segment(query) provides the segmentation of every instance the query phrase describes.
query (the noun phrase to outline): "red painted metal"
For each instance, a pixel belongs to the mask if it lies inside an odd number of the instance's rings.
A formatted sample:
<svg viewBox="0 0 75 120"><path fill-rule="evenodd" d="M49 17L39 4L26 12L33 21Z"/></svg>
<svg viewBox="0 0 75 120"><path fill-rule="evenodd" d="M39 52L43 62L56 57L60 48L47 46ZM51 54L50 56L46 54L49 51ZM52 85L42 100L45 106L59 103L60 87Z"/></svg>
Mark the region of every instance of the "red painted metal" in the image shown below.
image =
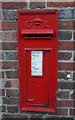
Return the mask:
<svg viewBox="0 0 75 120"><path fill-rule="evenodd" d="M58 41L58 11L56 10L36 10L34 11L19 11L18 14L18 46L19 70L19 74L20 92L20 109L24 111L36 111L51 112L55 112L56 110L56 97L57 79L57 59ZM42 65L43 69L43 75L41 76L37 75L31 75L31 53L32 49L34 51L43 51L43 61Z"/></svg>

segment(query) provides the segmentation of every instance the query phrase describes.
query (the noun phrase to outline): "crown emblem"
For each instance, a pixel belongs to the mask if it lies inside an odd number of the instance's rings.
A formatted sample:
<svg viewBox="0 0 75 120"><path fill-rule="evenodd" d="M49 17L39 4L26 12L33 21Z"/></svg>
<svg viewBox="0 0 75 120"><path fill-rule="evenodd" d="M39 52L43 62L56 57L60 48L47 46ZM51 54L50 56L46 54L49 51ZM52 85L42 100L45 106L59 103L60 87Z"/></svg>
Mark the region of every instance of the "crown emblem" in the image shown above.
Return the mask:
<svg viewBox="0 0 75 120"><path fill-rule="evenodd" d="M35 18L33 21L35 25L40 25L42 21L40 18Z"/></svg>

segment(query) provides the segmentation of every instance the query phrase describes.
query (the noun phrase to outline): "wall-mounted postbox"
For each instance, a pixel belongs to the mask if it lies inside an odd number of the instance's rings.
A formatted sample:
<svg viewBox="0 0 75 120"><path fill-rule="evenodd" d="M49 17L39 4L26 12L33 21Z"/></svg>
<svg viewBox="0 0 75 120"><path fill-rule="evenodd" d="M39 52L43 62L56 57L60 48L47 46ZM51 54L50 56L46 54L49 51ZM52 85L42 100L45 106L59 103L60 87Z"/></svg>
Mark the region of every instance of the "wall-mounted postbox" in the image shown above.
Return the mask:
<svg viewBox="0 0 75 120"><path fill-rule="evenodd" d="M58 40L58 11L56 10L50 11L52 10L36 10L34 11L19 11L18 14L18 46L19 64L19 73L20 91L20 106L21 110L32 111L55 112L56 108L56 97L57 79L57 58Z"/></svg>

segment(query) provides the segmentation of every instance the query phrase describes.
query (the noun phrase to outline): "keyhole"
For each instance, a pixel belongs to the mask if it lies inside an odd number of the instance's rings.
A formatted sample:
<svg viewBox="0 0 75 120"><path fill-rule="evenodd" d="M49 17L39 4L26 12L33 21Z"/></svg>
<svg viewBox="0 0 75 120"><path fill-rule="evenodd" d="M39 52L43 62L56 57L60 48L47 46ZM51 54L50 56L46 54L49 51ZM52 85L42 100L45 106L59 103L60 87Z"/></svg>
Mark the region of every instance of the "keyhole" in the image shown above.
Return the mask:
<svg viewBox="0 0 75 120"><path fill-rule="evenodd" d="M33 84L34 86L34 82L33 80Z"/></svg>

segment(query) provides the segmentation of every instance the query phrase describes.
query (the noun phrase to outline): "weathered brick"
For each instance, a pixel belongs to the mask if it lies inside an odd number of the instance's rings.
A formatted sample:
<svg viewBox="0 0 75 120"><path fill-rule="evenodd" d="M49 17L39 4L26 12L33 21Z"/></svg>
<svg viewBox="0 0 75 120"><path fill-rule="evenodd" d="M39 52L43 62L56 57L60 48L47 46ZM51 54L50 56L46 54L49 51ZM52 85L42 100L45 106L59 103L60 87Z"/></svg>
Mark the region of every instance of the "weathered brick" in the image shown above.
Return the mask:
<svg viewBox="0 0 75 120"><path fill-rule="evenodd" d="M71 40L72 38L72 32L70 31L59 31L58 34L58 39L61 40Z"/></svg>
<svg viewBox="0 0 75 120"><path fill-rule="evenodd" d="M2 1L0 1L0 9L2 9Z"/></svg>
<svg viewBox="0 0 75 120"><path fill-rule="evenodd" d="M15 43L7 42L3 42L2 45L2 50L17 50L18 48L18 46L16 42Z"/></svg>
<svg viewBox="0 0 75 120"><path fill-rule="evenodd" d="M74 21L72 20L59 20L58 24L58 28L61 29L65 29L63 30L68 29L73 29L74 27L74 23L73 25Z"/></svg>
<svg viewBox="0 0 75 120"><path fill-rule="evenodd" d="M73 100L73 107L75 107L75 100Z"/></svg>
<svg viewBox="0 0 75 120"><path fill-rule="evenodd" d="M6 113L5 115L5 112L2 116L2 118L6 118L5 119L9 118L13 118L12 114L8 114Z"/></svg>
<svg viewBox="0 0 75 120"><path fill-rule="evenodd" d="M73 19L74 17L74 11L71 9L63 9L65 10L60 10L59 13L59 19Z"/></svg>
<svg viewBox="0 0 75 120"><path fill-rule="evenodd" d="M2 32L0 32L0 40L2 40Z"/></svg>
<svg viewBox="0 0 75 120"><path fill-rule="evenodd" d="M57 102L57 106L60 107L73 107L73 101L71 100L58 100Z"/></svg>
<svg viewBox="0 0 75 120"><path fill-rule="evenodd" d="M0 96L5 96L5 90L4 89L0 89Z"/></svg>
<svg viewBox="0 0 75 120"><path fill-rule="evenodd" d="M0 20L0 30L2 30L2 22Z"/></svg>
<svg viewBox="0 0 75 120"><path fill-rule="evenodd" d="M3 60L4 59L4 55L1 51L0 53L0 60Z"/></svg>
<svg viewBox="0 0 75 120"><path fill-rule="evenodd" d="M57 108L57 115L68 115L68 109Z"/></svg>
<svg viewBox="0 0 75 120"><path fill-rule="evenodd" d="M4 72L0 72L0 78L4 78Z"/></svg>
<svg viewBox="0 0 75 120"><path fill-rule="evenodd" d="M17 106L8 106L7 109L9 113L17 113L19 111Z"/></svg>
<svg viewBox="0 0 75 120"><path fill-rule="evenodd" d="M35 1L37 0L31 0L30 3L30 8L44 8L45 6L45 2L46 1L42 0L38 2Z"/></svg>
<svg viewBox="0 0 75 120"><path fill-rule="evenodd" d="M8 60L18 60L18 53L16 52L6 52L5 55L5 59Z"/></svg>
<svg viewBox="0 0 75 120"><path fill-rule="evenodd" d="M75 80L75 73L73 73L73 80Z"/></svg>
<svg viewBox="0 0 75 120"><path fill-rule="evenodd" d="M71 79L71 75L70 72L58 72L58 76L57 74L58 78L58 79L62 79L66 80ZM69 74L70 77L68 77Z"/></svg>
<svg viewBox="0 0 75 120"><path fill-rule="evenodd" d="M2 106L2 112L6 112L6 107L4 106Z"/></svg>
<svg viewBox="0 0 75 120"><path fill-rule="evenodd" d="M3 19L6 20L17 20L17 10L12 10L14 11L3 11Z"/></svg>
<svg viewBox="0 0 75 120"><path fill-rule="evenodd" d="M75 42L70 42L60 41L58 44L58 49L61 50L73 50L75 47Z"/></svg>
<svg viewBox="0 0 75 120"><path fill-rule="evenodd" d="M73 120L73 117L55 117L47 116L48 117L44 119L46 120Z"/></svg>
<svg viewBox="0 0 75 120"><path fill-rule="evenodd" d="M7 21L3 21L2 24L2 30L16 30L17 28L17 22L15 21L9 22Z"/></svg>
<svg viewBox="0 0 75 120"><path fill-rule="evenodd" d="M57 92L57 97L63 99L68 99L69 97L69 92L65 91L61 91Z"/></svg>
<svg viewBox="0 0 75 120"><path fill-rule="evenodd" d="M19 91L14 89L7 89L6 92L6 96L15 96L15 97L19 96Z"/></svg>
<svg viewBox="0 0 75 120"><path fill-rule="evenodd" d="M6 112L6 110L5 106L0 106L0 112Z"/></svg>
<svg viewBox="0 0 75 120"><path fill-rule="evenodd" d="M5 87L18 88L18 84L16 79L15 81L6 81L5 86Z"/></svg>
<svg viewBox="0 0 75 120"><path fill-rule="evenodd" d="M42 120L42 118L38 118L40 117L36 118L30 118L30 120Z"/></svg>
<svg viewBox="0 0 75 120"><path fill-rule="evenodd" d="M20 115L22 114L18 115L14 115L14 118L20 119L19 118L22 120L25 119L23 120L28 120L28 117L25 115Z"/></svg>
<svg viewBox="0 0 75 120"><path fill-rule="evenodd" d="M58 55L58 59L61 60L70 60L72 56L72 52L59 52Z"/></svg>
<svg viewBox="0 0 75 120"><path fill-rule="evenodd" d="M5 91L6 90L2 89L2 96L5 96Z"/></svg>
<svg viewBox="0 0 75 120"><path fill-rule="evenodd" d="M38 112L36 112L36 115L34 111L32 112L31 110L31 113L30 111L31 115L30 119L36 119L44 117L43 116L43 114Z"/></svg>
<svg viewBox="0 0 75 120"><path fill-rule="evenodd" d="M4 97L3 100L3 104L14 104L19 105L20 103L19 102L19 98L14 98L8 97Z"/></svg>
<svg viewBox="0 0 75 120"><path fill-rule="evenodd" d="M70 115L75 115L75 109L70 109Z"/></svg>
<svg viewBox="0 0 75 120"><path fill-rule="evenodd" d="M4 41L17 41L17 32L4 32Z"/></svg>
<svg viewBox="0 0 75 120"><path fill-rule="evenodd" d="M73 7L74 6L73 2L53 2L55 1L51 2L49 1L51 0L48 0L47 4L49 8L50 7L60 7L58 8L65 7Z"/></svg>
<svg viewBox="0 0 75 120"><path fill-rule="evenodd" d="M74 54L74 62L75 60L75 52Z"/></svg>
<svg viewBox="0 0 75 120"><path fill-rule="evenodd" d="M20 1L16 2L17 1L13 2L2 2L2 8L5 9L21 9L26 8L26 4L27 6L26 1L26 0L23 1L25 2L18 2Z"/></svg>
<svg viewBox="0 0 75 120"><path fill-rule="evenodd" d="M18 78L18 72L16 71L6 71L6 74L7 78Z"/></svg>
<svg viewBox="0 0 75 120"><path fill-rule="evenodd" d="M73 18L73 30L75 30L75 20Z"/></svg>
<svg viewBox="0 0 75 120"><path fill-rule="evenodd" d="M7 61L3 61L5 62L2 62L2 69L17 69L18 67L18 66L17 62L13 62L9 61L11 62Z"/></svg>
<svg viewBox="0 0 75 120"><path fill-rule="evenodd" d="M74 41L75 39L75 31L74 33Z"/></svg>
<svg viewBox="0 0 75 120"><path fill-rule="evenodd" d="M74 69L75 64L71 63L60 62L59 64L58 62L58 70L74 70L75 68Z"/></svg>
<svg viewBox="0 0 75 120"><path fill-rule="evenodd" d="M75 85L74 83L70 82L72 83L68 82L58 82L57 84L57 88L60 89L73 89L73 84Z"/></svg>
<svg viewBox="0 0 75 120"><path fill-rule="evenodd" d="M71 98L74 99L75 99L75 93L74 91L71 95Z"/></svg>
<svg viewBox="0 0 75 120"><path fill-rule="evenodd" d="M2 17L2 14L1 16L2 12L0 12L0 21Z"/></svg>

